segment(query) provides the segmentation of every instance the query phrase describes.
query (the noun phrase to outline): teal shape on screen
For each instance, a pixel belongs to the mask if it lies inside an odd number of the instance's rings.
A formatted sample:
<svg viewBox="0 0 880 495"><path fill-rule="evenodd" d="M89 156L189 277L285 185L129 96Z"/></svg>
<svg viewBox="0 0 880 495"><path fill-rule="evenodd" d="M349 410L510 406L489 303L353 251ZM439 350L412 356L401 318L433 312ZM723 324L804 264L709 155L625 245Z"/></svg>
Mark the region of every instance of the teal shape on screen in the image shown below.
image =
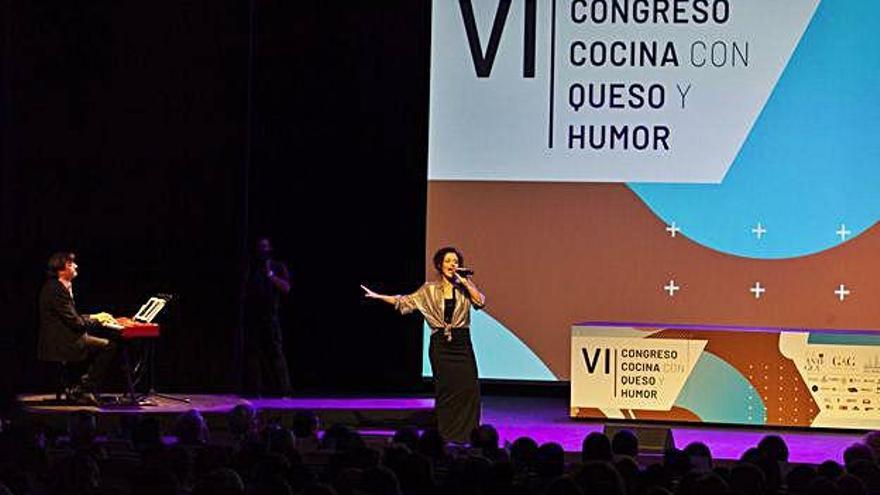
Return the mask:
<svg viewBox="0 0 880 495"><path fill-rule="evenodd" d="M692 412L705 422L756 425L765 425L766 407L760 395L749 382L738 370L722 359L712 353L704 351L698 360L674 404Z"/></svg>
<svg viewBox="0 0 880 495"><path fill-rule="evenodd" d="M537 381L557 381L556 377L537 355L513 333L492 317L485 311L471 311L471 337L478 366L479 378L486 379L522 380ZM423 325L423 377L433 377L428 354L430 335L430 327Z"/></svg>
<svg viewBox="0 0 880 495"><path fill-rule="evenodd" d="M840 345L867 346L880 346L880 335L871 335L855 333L851 333L815 332L811 332L808 337L808 344Z"/></svg>
<svg viewBox="0 0 880 495"><path fill-rule="evenodd" d="M717 251L745 257L769 259L796 257L824 251L856 236L880 220L880 91L876 88L880 77L880 32L876 21L880 16L880 1L835 1L825 0L820 5L722 184L628 184L647 206L667 224L676 223L687 238ZM759 223L767 231L760 240L751 230ZM851 232L841 238L838 229Z"/></svg>

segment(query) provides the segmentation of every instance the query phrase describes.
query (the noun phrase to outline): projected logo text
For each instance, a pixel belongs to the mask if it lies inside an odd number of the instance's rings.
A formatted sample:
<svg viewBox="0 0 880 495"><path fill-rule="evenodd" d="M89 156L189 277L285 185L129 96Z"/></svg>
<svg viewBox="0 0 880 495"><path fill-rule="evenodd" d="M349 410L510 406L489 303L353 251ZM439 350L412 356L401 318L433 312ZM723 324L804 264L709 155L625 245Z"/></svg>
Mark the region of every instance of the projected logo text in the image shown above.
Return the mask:
<svg viewBox="0 0 880 495"><path fill-rule="evenodd" d="M600 361L603 349L597 348L594 351L591 356L586 347L581 349L585 365L588 373L591 374L595 373L596 368ZM610 374L611 370L611 349L606 348L604 351L604 374Z"/></svg>
<svg viewBox="0 0 880 495"><path fill-rule="evenodd" d="M462 0L432 2L432 36L429 180L498 181L719 183L735 160L810 21L819 1L769 2L762 0L702 0L687 2L661 2L586 0Z"/></svg>
<svg viewBox="0 0 880 495"><path fill-rule="evenodd" d="M469 47L477 77L486 79L490 76L496 57L501 38L513 0L499 0L495 14L491 32L485 52L482 48L473 8L472 0L459 0L459 4ZM525 0L523 56L523 65L522 72L524 78L535 78L536 29L536 22L537 0Z"/></svg>

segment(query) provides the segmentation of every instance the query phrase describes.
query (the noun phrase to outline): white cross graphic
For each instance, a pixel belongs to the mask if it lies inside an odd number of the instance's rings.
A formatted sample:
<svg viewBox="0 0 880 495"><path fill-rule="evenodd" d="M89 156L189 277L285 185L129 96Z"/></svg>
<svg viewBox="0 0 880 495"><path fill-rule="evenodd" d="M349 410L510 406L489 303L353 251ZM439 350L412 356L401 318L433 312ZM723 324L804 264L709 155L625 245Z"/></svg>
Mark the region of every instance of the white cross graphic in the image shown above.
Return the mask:
<svg viewBox="0 0 880 495"><path fill-rule="evenodd" d="M767 231L759 221L756 227L751 229L751 232L754 233L759 240L762 238L763 234L767 233Z"/></svg>
<svg viewBox="0 0 880 495"><path fill-rule="evenodd" d="M840 301L844 301L845 297L849 295L852 292L848 289L846 289L844 284L840 284L838 289L833 292L837 295L838 295Z"/></svg>
<svg viewBox="0 0 880 495"><path fill-rule="evenodd" d="M762 287L760 283L761 282L756 282L754 286L755 287L749 288L750 292L754 293L756 299L759 299L764 292L766 292L766 288Z"/></svg>
<svg viewBox="0 0 880 495"><path fill-rule="evenodd" d="M664 290L669 292L670 297L674 296L676 291L680 290L680 286L676 285L674 279L670 279L669 284L663 287Z"/></svg>
<svg viewBox="0 0 880 495"><path fill-rule="evenodd" d="M680 226L679 228L674 221L673 221L671 225L666 227L665 230L670 233L670 236L674 238L678 232L681 232Z"/></svg>
<svg viewBox="0 0 880 495"><path fill-rule="evenodd" d="M849 230L847 230L845 224L841 223L840 229L835 232L841 239L841 241L845 241L847 236L853 233Z"/></svg>

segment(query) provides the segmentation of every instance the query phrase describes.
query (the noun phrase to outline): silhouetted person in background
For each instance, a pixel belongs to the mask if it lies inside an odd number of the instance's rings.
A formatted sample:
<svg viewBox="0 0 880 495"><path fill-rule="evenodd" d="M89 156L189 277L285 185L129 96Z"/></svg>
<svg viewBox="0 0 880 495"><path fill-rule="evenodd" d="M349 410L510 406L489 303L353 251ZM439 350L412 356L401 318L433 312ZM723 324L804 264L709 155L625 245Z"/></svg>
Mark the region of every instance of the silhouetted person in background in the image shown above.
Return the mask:
<svg viewBox="0 0 880 495"><path fill-rule="evenodd" d="M290 290L289 272L285 264L272 259L273 248L269 239L264 237L257 240L255 251L245 278L242 297L243 303L243 330L245 361L245 391L250 394L290 395L291 390L289 373L283 347L282 329L279 314L281 297L288 294Z"/></svg>

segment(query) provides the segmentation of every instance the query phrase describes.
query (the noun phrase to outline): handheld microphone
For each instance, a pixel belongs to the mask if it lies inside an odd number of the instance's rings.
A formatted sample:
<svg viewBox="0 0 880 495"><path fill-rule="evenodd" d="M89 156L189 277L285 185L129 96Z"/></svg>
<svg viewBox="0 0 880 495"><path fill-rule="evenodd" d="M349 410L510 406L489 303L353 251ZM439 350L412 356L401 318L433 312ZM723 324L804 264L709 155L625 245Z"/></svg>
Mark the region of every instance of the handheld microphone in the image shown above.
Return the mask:
<svg viewBox="0 0 880 495"><path fill-rule="evenodd" d="M471 276L474 274L474 270L467 268L459 267L461 268L456 268L456 273L457 273L461 276L466 277Z"/></svg>

